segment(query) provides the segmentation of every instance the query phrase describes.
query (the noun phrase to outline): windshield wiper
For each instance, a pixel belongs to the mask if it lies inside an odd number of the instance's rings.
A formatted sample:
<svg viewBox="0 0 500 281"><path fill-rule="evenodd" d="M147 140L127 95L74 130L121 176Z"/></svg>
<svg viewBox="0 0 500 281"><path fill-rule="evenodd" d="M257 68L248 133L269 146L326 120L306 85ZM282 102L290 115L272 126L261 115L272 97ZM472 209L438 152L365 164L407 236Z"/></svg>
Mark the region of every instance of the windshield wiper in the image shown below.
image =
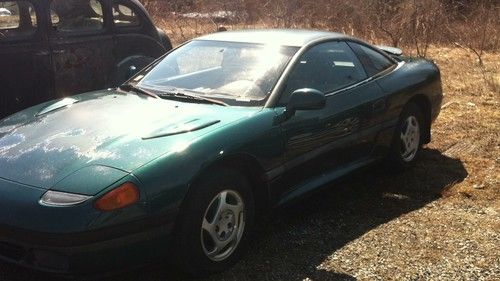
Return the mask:
<svg viewBox="0 0 500 281"><path fill-rule="evenodd" d="M195 95L190 94L183 92L184 90L176 89L172 89L172 90L159 92L158 95L161 98L169 98L184 99L188 99L200 102L225 106L228 106L228 104L222 101L201 96ZM186 90L186 92L195 92L193 91L192 91Z"/></svg>
<svg viewBox="0 0 500 281"><path fill-rule="evenodd" d="M145 90L134 85L129 83L128 83L120 86L119 89L129 92L134 92L145 95L155 98L160 98L158 95L152 92Z"/></svg>

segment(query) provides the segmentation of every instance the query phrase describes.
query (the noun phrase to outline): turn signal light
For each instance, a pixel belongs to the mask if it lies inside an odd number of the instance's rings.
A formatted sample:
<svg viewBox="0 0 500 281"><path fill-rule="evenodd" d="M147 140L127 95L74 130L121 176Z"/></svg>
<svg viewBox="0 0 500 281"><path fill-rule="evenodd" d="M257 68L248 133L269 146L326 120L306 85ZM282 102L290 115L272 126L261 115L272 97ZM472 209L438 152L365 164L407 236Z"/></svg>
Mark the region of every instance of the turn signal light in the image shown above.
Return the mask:
<svg viewBox="0 0 500 281"><path fill-rule="evenodd" d="M94 203L94 207L99 210L104 211L111 211L123 208L134 204L138 202L140 197L139 189L132 183L128 182L109 192L99 199Z"/></svg>

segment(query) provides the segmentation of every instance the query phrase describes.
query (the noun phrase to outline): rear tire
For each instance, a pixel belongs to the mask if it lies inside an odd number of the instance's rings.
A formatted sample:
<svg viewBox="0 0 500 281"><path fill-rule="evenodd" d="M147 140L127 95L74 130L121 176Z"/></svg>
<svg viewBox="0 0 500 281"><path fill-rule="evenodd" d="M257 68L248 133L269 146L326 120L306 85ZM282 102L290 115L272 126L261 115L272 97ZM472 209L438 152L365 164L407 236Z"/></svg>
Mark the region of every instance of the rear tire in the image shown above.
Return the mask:
<svg viewBox="0 0 500 281"><path fill-rule="evenodd" d="M421 153L423 134L423 129L424 121L421 109L416 104L411 102L405 106L401 115L400 116L398 124L395 131L387 162L389 168L393 171L402 172L414 166Z"/></svg>
<svg viewBox="0 0 500 281"><path fill-rule="evenodd" d="M200 179L187 197L176 228L175 241L176 252L172 254L175 262L186 272L194 276L198 276L226 270L237 262L245 251L253 228L255 210L253 194L250 184L243 174L235 170L218 168L211 170Z"/></svg>

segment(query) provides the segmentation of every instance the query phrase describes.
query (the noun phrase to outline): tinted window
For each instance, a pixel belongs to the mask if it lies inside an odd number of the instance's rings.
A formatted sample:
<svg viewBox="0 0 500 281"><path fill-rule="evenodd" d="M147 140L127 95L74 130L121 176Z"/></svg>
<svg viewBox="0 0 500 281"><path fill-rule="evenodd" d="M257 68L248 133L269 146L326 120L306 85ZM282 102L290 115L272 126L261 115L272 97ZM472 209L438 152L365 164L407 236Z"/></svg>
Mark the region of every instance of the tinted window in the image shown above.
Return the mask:
<svg viewBox="0 0 500 281"><path fill-rule="evenodd" d="M103 18L102 5L99 1L95 0L53 0L51 3L51 19L54 30L61 32L78 32L93 31L102 29L104 20Z"/></svg>
<svg viewBox="0 0 500 281"><path fill-rule="evenodd" d="M36 16L33 5L29 2L25 1L0 1L0 40L18 36L24 36L32 34L35 30L37 21Z"/></svg>
<svg viewBox="0 0 500 281"><path fill-rule="evenodd" d="M116 26L138 26L140 23L138 15L134 11L132 8L127 5L123 4L114 4L113 7L113 16L114 22Z"/></svg>
<svg viewBox="0 0 500 281"><path fill-rule="evenodd" d="M297 89L306 88L311 88L319 90L325 93L329 93L343 88L361 81L367 77L359 61L348 45L344 42L329 42L314 47L307 51L301 58L290 74L285 91L282 97L282 102L286 102L290 94Z"/></svg>
<svg viewBox="0 0 500 281"><path fill-rule="evenodd" d="M350 42L349 44L357 54L365 69L369 76L373 76L391 67L394 63L389 59L381 53L370 48L359 44Z"/></svg>

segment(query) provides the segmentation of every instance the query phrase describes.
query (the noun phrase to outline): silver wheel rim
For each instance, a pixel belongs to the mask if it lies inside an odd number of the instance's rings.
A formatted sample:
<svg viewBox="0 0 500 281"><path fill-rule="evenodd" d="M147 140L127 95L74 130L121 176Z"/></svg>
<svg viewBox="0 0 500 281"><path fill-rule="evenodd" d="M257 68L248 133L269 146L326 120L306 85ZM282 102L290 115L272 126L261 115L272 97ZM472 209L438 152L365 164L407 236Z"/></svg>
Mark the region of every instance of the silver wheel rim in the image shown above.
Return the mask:
<svg viewBox="0 0 500 281"><path fill-rule="evenodd" d="M418 120L415 116L409 116L404 122L402 128L400 137L401 141L401 155L404 161L408 162L412 161L415 157L418 151L420 143L420 132Z"/></svg>
<svg viewBox="0 0 500 281"><path fill-rule="evenodd" d="M210 259L214 261L222 261L228 258L234 252L242 238L245 226L245 207L244 202L241 196L238 192L231 190L224 190L214 197L207 208L204 215L201 228L201 242L204 253Z"/></svg>

